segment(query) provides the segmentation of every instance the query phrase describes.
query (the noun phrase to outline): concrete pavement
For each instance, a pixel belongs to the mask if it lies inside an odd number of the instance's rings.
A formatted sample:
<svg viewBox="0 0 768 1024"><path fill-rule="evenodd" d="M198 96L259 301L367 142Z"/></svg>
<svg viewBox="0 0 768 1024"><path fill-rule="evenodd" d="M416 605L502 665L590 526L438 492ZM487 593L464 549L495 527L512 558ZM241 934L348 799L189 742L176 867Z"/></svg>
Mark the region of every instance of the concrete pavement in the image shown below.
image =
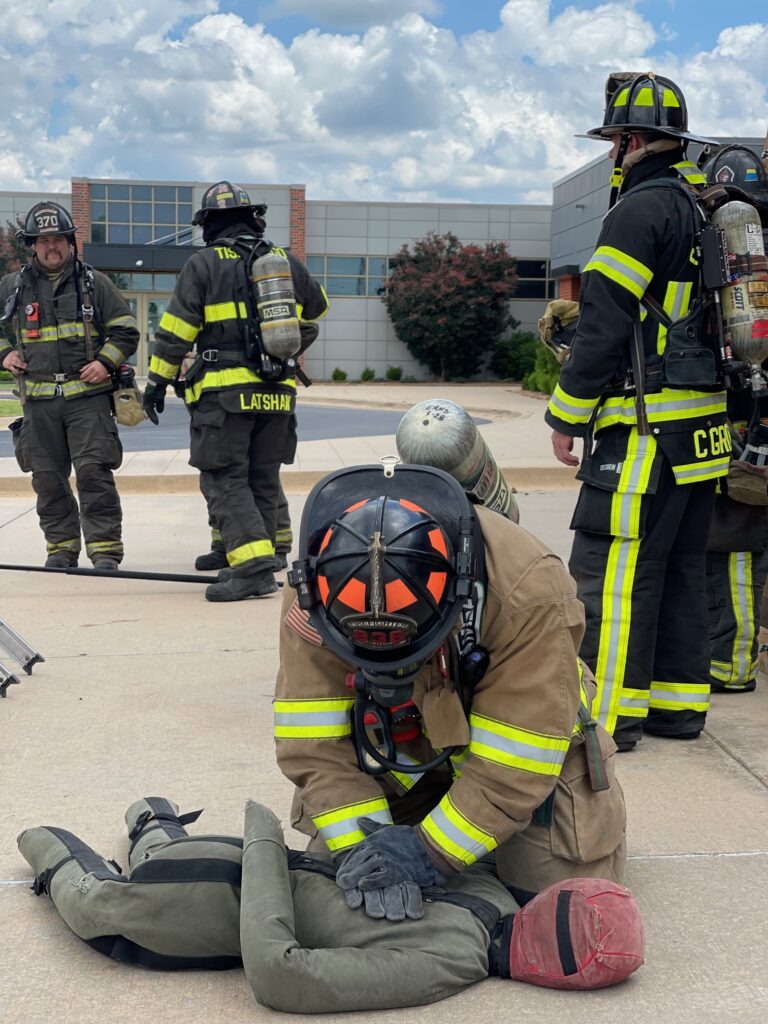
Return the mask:
<svg viewBox="0 0 768 1024"><path fill-rule="evenodd" d="M194 832L238 833L246 797L267 802L288 826L290 787L275 767L270 707L277 661L278 599L211 606L197 586L1 572L0 614L48 658L0 703L0 1009L2 1024L132 1024L151 1017L155 1024L235 1024L297 1020L257 1006L241 971L161 975L113 963L88 948L65 929L46 896L36 900L28 888L30 873L16 848L15 837L25 826L47 824L65 827L125 865L127 846L121 814L141 795L168 795L185 810L206 809ZM756 694L715 695L706 733L695 742L681 743L646 737L636 751L619 758L619 774L629 802L629 883L642 905L647 933L647 964L625 985L595 993L560 993L492 979L435 1006L375 1014L376 1024L468 1024L513 1020L578 1024L763 1024L768 1018L768 771L768 679L762 676ZM126 568L189 572L195 554L207 549L205 504L199 494L125 496ZM4 561L41 562L42 543L30 497L0 496L0 549ZM521 517L556 552L566 556L571 541L567 529L575 492L521 494ZM374 1015L355 1014L337 1018L351 1024L374 1020ZM297 524L303 497L290 499ZM302 839L287 830L288 842L298 846Z"/></svg>
<svg viewBox="0 0 768 1024"><path fill-rule="evenodd" d="M367 384L337 384L319 383L299 392L299 403L320 405L337 404L360 411L360 436L300 442L295 463L283 469L284 485L290 493L306 491L325 473L349 465L376 462L384 455L395 454L394 434L366 437L365 414L367 409L376 408L405 411L426 398L445 397L491 420L479 428L507 479L516 489L570 487L575 484L573 471L561 466L554 460L549 440L550 432L543 420L545 401L543 397L525 393L516 385L502 383L459 385L381 383ZM189 493L197 490L197 471L187 464L189 450L185 449L126 453L117 477L121 493ZM30 494L29 478L22 474L13 457L0 458L0 495ZM170 395L168 403L179 401Z"/></svg>

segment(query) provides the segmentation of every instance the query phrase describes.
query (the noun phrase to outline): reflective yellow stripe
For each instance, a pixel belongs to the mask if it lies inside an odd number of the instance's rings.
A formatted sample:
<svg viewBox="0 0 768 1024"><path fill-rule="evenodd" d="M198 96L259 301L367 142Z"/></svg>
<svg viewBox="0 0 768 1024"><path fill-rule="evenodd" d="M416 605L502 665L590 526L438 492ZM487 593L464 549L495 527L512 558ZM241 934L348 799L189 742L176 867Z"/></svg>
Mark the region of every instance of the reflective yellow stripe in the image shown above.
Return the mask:
<svg viewBox="0 0 768 1024"><path fill-rule="evenodd" d="M405 792L410 791L423 776L423 772L408 773L404 772L391 771L389 774L391 778L395 780ZM396 758L397 763L414 767L421 763L403 752L397 751Z"/></svg>
<svg viewBox="0 0 768 1024"><path fill-rule="evenodd" d="M566 422L573 424L587 424L598 401L599 397L587 399L578 398L567 393L558 382L549 402L549 410L552 415Z"/></svg>
<svg viewBox="0 0 768 1024"><path fill-rule="evenodd" d="M649 423L659 423L669 421L678 421L722 414L726 412L726 398L724 390L713 393L681 390L665 388L659 393L646 394L645 399ZM636 425L635 401L633 396L615 396L605 400L597 414L595 432L618 423L627 426Z"/></svg>
<svg viewBox="0 0 768 1024"><path fill-rule="evenodd" d="M474 713L470 713L470 754L493 763L538 774L558 776L570 744L570 737L555 736L524 729Z"/></svg>
<svg viewBox="0 0 768 1024"><path fill-rule="evenodd" d="M234 367L215 371L209 370L197 381L186 389L185 398L188 404L193 404L198 401L203 391L208 390L265 383L255 372L245 367ZM294 379L287 379L280 382L280 387L296 390L296 383Z"/></svg>
<svg viewBox="0 0 768 1024"><path fill-rule="evenodd" d="M709 706L709 698L710 690L709 683L675 683L654 680L651 684L649 703L650 708L674 711L707 711Z"/></svg>
<svg viewBox="0 0 768 1024"><path fill-rule="evenodd" d="M645 690L622 687L620 692L619 709L618 713L622 716L643 718L647 717L648 711L649 691Z"/></svg>
<svg viewBox="0 0 768 1024"><path fill-rule="evenodd" d="M125 326L139 329L136 320L131 314L116 317L110 320L105 323L105 329L109 329L113 327Z"/></svg>
<svg viewBox="0 0 768 1024"><path fill-rule="evenodd" d="M23 328L21 333L25 343L32 343L44 341L52 341L61 340L72 337L84 337L84 328L82 322L65 322L52 326L47 326L39 328L38 337L29 337L29 330ZM93 337L98 337L97 332L92 328L91 333Z"/></svg>
<svg viewBox="0 0 768 1024"><path fill-rule="evenodd" d="M270 557L274 556L274 544L269 540L261 540L247 543L246 543L227 552L227 559L230 567L238 567L253 559L264 557Z"/></svg>
<svg viewBox="0 0 768 1024"><path fill-rule="evenodd" d="M642 496L647 493L651 472L657 451L657 441L651 436L640 436L636 429L632 429L627 446L627 453L623 463L617 490L611 497L610 533L615 537L636 538L640 537L640 518Z"/></svg>
<svg viewBox="0 0 768 1024"><path fill-rule="evenodd" d="M306 319L306 322L316 322L324 317L327 313L330 307L328 296L324 287L320 286L325 302L325 307L321 313L312 318L303 318L302 314L303 312L303 306L297 303L297 316L301 319Z"/></svg>
<svg viewBox="0 0 768 1024"><path fill-rule="evenodd" d="M689 310L692 287L692 282L682 282L670 281L667 286L663 305L663 309L674 323L686 314ZM668 327L660 324L658 328L657 345L657 352L660 356L665 352Z"/></svg>
<svg viewBox="0 0 768 1024"><path fill-rule="evenodd" d="M681 484L705 481L723 476L727 474L730 462L730 456L725 456L704 460L698 463L681 465L672 465L676 483Z"/></svg>
<svg viewBox="0 0 768 1024"><path fill-rule="evenodd" d="M247 318L247 308L245 302L239 302L236 307L235 301L230 301L216 304L205 305L204 310L204 318L206 323L212 323L241 318Z"/></svg>
<svg viewBox="0 0 768 1024"><path fill-rule="evenodd" d="M60 552L72 552L79 553L81 545L79 535L78 537L59 542L46 542L46 549L49 554Z"/></svg>
<svg viewBox="0 0 768 1024"><path fill-rule="evenodd" d="M674 91L668 88L664 88L662 103L663 107L670 107L679 108L680 104L678 98L674 92Z"/></svg>
<svg viewBox="0 0 768 1024"><path fill-rule="evenodd" d="M732 610L736 628L732 651L731 673L728 682L749 682L753 677L751 671L751 654L755 636L754 606L752 584L752 552L730 552L728 560L729 586Z"/></svg>
<svg viewBox="0 0 768 1024"><path fill-rule="evenodd" d="M106 343L98 352L98 356L107 359L115 365L119 365L123 362L124 356L122 350L116 345L110 342Z"/></svg>
<svg viewBox="0 0 768 1024"><path fill-rule="evenodd" d="M653 272L639 261L618 249L608 246L600 246L596 250L592 258L584 268L584 273L591 271L597 271L626 289L637 299L641 299L653 277Z"/></svg>
<svg viewBox="0 0 768 1024"><path fill-rule="evenodd" d="M618 537L613 540L609 552L603 589L597 665L595 673L598 685L596 701L597 719L610 734L615 729L626 668L628 647L632 620L632 592L641 540Z"/></svg>
<svg viewBox="0 0 768 1024"><path fill-rule="evenodd" d="M392 818L386 798L378 798L351 804L311 817L314 823L331 852L347 848L363 840L365 835L358 825L358 818L369 817L385 824L392 824Z"/></svg>
<svg viewBox="0 0 768 1024"><path fill-rule="evenodd" d="M150 361L149 374L160 378L166 380L174 378L179 369L179 364L175 364L162 359L156 355L153 354Z"/></svg>
<svg viewBox="0 0 768 1024"><path fill-rule="evenodd" d="M310 740L336 738L352 735L352 728L350 710L355 703L354 698L338 699L300 700L274 701L274 732L276 739L299 739Z"/></svg>
<svg viewBox="0 0 768 1024"><path fill-rule="evenodd" d="M195 326L179 317L171 314L167 311L162 314L158 329L166 331L178 337L182 340L191 344L195 341L200 330L200 326Z"/></svg>
<svg viewBox="0 0 768 1024"><path fill-rule="evenodd" d="M459 811L451 799L450 794L446 794L437 806L421 823L421 827L439 849L455 859L466 865L472 864L481 857L495 849L498 843L495 838L472 822Z"/></svg>
<svg viewBox="0 0 768 1024"><path fill-rule="evenodd" d="M649 87L645 87L638 90L634 96L631 106L649 107L654 106L654 90Z"/></svg>
<svg viewBox="0 0 768 1024"><path fill-rule="evenodd" d="M706 184L706 177L697 166L697 165L689 161L683 161L673 165L673 168L678 171L687 182L694 185L702 185Z"/></svg>

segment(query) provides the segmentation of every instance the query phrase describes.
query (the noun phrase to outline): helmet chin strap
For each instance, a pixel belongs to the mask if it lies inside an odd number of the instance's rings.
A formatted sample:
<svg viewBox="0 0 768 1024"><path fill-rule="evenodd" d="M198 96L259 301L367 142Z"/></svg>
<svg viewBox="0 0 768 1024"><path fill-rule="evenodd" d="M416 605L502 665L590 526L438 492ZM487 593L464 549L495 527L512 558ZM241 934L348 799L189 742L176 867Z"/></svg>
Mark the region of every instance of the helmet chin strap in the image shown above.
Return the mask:
<svg viewBox="0 0 768 1024"><path fill-rule="evenodd" d="M624 161L631 139L631 133L627 132L623 132L617 153L612 173L610 177L611 190L608 209L612 209L618 199L623 182L623 167Z"/></svg>

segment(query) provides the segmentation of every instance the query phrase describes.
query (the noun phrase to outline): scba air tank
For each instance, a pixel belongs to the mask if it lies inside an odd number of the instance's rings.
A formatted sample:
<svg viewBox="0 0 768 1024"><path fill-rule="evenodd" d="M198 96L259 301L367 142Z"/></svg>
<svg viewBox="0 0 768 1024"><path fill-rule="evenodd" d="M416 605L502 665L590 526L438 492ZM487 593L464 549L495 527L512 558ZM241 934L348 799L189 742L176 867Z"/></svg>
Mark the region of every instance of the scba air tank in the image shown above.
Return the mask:
<svg viewBox="0 0 768 1024"><path fill-rule="evenodd" d="M759 214L752 205L739 201L729 201L722 206L712 215L712 222L724 232L731 283L720 289L724 333L726 342L730 344L734 356L757 367L768 357L768 278L762 229Z"/></svg>
<svg viewBox="0 0 768 1024"><path fill-rule="evenodd" d="M455 478L470 496L490 509L499 512L515 522L519 522L519 510L515 499L504 479L494 458L469 415L460 405L445 399L432 399L417 404L404 415L397 430L396 441L399 456L405 463L430 466L443 470Z"/></svg>
<svg viewBox="0 0 768 1024"><path fill-rule="evenodd" d="M296 355L301 348L301 336L290 264L285 255L273 249L253 262L252 278L256 294L258 316L264 350L270 356L276 359L286 360Z"/></svg>

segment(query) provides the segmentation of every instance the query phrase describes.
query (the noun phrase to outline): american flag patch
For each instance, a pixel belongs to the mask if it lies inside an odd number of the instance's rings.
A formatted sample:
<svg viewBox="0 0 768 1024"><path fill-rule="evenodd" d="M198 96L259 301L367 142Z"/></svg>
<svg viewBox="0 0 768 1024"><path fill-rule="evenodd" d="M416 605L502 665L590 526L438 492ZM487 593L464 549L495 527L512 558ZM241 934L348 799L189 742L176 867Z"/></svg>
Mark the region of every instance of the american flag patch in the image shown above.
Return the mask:
<svg viewBox="0 0 768 1024"><path fill-rule="evenodd" d="M318 631L309 623L309 613L299 607L297 598L292 604L284 619L285 625L302 638L312 644L318 646L322 646L323 642L322 638Z"/></svg>

